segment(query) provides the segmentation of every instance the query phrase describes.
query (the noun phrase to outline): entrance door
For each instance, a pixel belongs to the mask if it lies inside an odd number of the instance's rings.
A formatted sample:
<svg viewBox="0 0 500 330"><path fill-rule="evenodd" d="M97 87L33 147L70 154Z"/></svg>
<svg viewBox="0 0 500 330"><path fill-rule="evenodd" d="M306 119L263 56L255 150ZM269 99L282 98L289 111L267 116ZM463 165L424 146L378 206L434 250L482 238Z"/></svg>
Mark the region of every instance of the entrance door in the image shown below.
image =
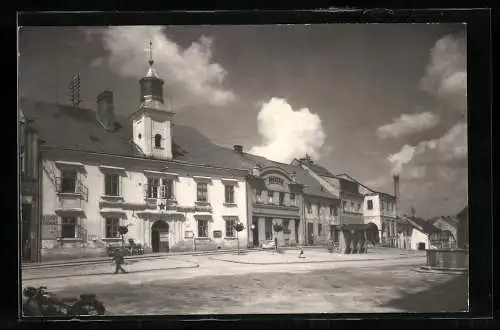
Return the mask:
<svg viewBox="0 0 500 330"><path fill-rule="evenodd" d="M27 261L31 259L31 238L30 240L31 232L31 211L32 207L31 204L22 204L22 228L21 228L22 260Z"/></svg>
<svg viewBox="0 0 500 330"><path fill-rule="evenodd" d="M254 227L253 232L253 245L254 247L258 247L259 245L259 232L258 219L257 217L253 217L252 219L252 223Z"/></svg>
<svg viewBox="0 0 500 330"><path fill-rule="evenodd" d="M425 250L425 243L423 242L419 242L418 245L418 250Z"/></svg>
<svg viewBox="0 0 500 330"><path fill-rule="evenodd" d="M299 223L300 225L299 221L300 221L299 219L295 219L294 224L295 222L295 240L296 244L299 244Z"/></svg>
<svg viewBox="0 0 500 330"><path fill-rule="evenodd" d="M314 241L313 237L314 233L313 228L313 223L308 223L307 226L307 231L308 245L313 245Z"/></svg>
<svg viewBox="0 0 500 330"><path fill-rule="evenodd" d="M162 220L157 220L153 225L151 229L151 243L153 252L169 252L169 239L168 235L169 231L169 224Z"/></svg>

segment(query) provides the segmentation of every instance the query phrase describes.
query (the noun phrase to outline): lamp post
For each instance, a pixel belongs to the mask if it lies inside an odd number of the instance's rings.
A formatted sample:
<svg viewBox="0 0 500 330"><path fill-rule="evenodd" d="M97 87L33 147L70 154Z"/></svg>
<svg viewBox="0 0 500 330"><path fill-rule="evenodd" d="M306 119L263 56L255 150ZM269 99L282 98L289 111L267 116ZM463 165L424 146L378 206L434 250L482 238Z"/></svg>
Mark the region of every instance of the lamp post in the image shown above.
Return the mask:
<svg viewBox="0 0 500 330"><path fill-rule="evenodd" d="M254 247L254 239L253 241L254 232L255 228L256 228L254 223L252 223L250 227L252 232L252 245L250 246Z"/></svg>

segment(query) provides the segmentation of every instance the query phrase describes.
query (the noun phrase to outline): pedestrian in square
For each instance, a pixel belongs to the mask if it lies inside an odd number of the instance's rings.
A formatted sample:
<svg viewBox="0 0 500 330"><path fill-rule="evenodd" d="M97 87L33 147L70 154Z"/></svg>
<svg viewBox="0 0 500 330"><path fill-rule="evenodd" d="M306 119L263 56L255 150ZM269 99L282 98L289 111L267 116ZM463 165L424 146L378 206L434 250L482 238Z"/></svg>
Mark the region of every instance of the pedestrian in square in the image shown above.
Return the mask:
<svg viewBox="0 0 500 330"><path fill-rule="evenodd" d="M115 253L113 257L113 261L115 264L115 274L118 274L120 270L121 273L127 273L124 268L123 270L122 264L124 263L124 250L123 248L119 248L115 250Z"/></svg>

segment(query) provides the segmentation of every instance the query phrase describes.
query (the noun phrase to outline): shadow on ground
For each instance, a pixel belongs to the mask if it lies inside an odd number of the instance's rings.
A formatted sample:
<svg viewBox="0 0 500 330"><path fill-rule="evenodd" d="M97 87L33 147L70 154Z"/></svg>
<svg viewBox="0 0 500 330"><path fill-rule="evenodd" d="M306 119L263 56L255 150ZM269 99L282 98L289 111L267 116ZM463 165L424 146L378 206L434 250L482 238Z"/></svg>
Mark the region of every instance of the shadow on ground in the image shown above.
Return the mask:
<svg viewBox="0 0 500 330"><path fill-rule="evenodd" d="M468 310L468 279L467 275L453 275L451 279L442 283L433 285L422 291L414 293L403 292L401 297L389 301L383 306L414 312L430 313L434 312L460 312Z"/></svg>

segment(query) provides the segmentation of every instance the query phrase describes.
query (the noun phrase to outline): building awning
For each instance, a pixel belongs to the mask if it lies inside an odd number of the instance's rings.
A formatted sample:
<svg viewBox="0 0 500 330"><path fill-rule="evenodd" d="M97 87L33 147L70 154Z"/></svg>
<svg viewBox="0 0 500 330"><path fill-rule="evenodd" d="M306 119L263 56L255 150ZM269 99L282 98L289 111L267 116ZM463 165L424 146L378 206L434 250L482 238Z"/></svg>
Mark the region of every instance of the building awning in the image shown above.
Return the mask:
<svg viewBox="0 0 500 330"><path fill-rule="evenodd" d="M100 212L103 215L108 216L125 217L126 217L126 215L125 211L118 209L101 209Z"/></svg>
<svg viewBox="0 0 500 330"><path fill-rule="evenodd" d="M174 179L178 177L178 173L166 172L159 171L147 170L142 171L144 172L146 176L157 176L169 178Z"/></svg>
<svg viewBox="0 0 500 330"><path fill-rule="evenodd" d="M63 209L59 208L54 210L54 212L59 215L73 215L84 214L84 210L81 208L65 208Z"/></svg>
<svg viewBox="0 0 500 330"><path fill-rule="evenodd" d="M223 215L222 217L224 221L235 220L237 223L239 219L240 218L236 215Z"/></svg>
<svg viewBox="0 0 500 330"><path fill-rule="evenodd" d="M345 224L338 226L343 230L367 230L371 228L373 226L370 224Z"/></svg>
<svg viewBox="0 0 500 330"><path fill-rule="evenodd" d="M150 218L156 218L168 221L173 220L177 220L181 221L185 220L185 216L184 213L176 212L161 212L157 210L146 210L142 211L139 211L135 213L137 216L142 218L146 220Z"/></svg>
<svg viewBox="0 0 500 330"><path fill-rule="evenodd" d="M237 185L239 181L237 179L229 178L221 178L221 182L228 185Z"/></svg>
<svg viewBox="0 0 500 330"><path fill-rule="evenodd" d="M70 167L83 168L84 166L84 164L79 162L59 161L55 161L56 166L63 167Z"/></svg>
<svg viewBox="0 0 500 330"><path fill-rule="evenodd" d="M193 176L193 178L196 182L205 183L209 183L213 180L212 179L211 177L199 176Z"/></svg>
<svg viewBox="0 0 500 330"><path fill-rule="evenodd" d="M194 218L197 220L203 220L212 221L213 219L212 215L211 214L197 213L199 214L194 214Z"/></svg>
<svg viewBox="0 0 500 330"><path fill-rule="evenodd" d="M110 166L100 165L99 167L101 171L106 172L122 173L125 172L125 168L121 167Z"/></svg>

